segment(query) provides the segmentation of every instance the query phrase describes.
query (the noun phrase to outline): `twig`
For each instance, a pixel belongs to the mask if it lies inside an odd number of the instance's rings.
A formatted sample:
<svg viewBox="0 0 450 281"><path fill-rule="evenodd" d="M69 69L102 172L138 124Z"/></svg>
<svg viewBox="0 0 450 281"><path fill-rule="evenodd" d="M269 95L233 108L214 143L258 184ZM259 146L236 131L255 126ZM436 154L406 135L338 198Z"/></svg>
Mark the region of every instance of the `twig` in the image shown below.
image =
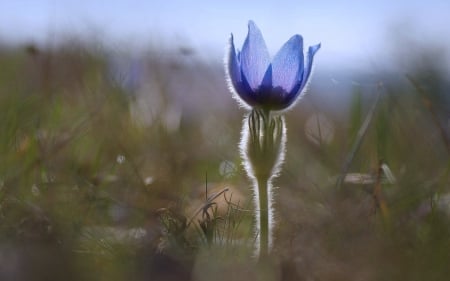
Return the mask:
<svg viewBox="0 0 450 281"><path fill-rule="evenodd" d="M354 158L361 145L364 138L366 134L375 112L380 100L381 94L380 88L383 87L382 83L379 83L377 89L377 94L376 99L369 111L362 125L359 130L354 143L349 153L348 154L341 171L341 173L336 182L336 189L340 189L347 173Z"/></svg>

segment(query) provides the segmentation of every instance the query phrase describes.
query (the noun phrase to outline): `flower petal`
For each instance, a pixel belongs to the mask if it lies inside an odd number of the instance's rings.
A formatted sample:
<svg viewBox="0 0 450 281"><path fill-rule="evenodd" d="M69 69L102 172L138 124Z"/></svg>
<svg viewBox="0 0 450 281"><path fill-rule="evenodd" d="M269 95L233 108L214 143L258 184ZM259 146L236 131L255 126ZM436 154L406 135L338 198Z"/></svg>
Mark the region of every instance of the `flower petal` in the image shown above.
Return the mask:
<svg viewBox="0 0 450 281"><path fill-rule="evenodd" d="M272 65L269 65L267 69L265 74L264 75L263 79L260 85L260 89L263 88L267 89L268 88L272 88Z"/></svg>
<svg viewBox="0 0 450 281"><path fill-rule="evenodd" d="M304 88L308 82L312 69L313 63L313 59L316 52L320 49L321 45L320 42L319 44L312 46L309 47L307 55L307 62L304 71L301 83L300 91L303 91Z"/></svg>
<svg viewBox="0 0 450 281"><path fill-rule="evenodd" d="M299 35L294 35L285 43L275 56L272 63L272 84L274 88L279 87L283 88L286 92L290 92L294 88L297 83L299 77L301 77L303 70L303 38Z"/></svg>
<svg viewBox="0 0 450 281"><path fill-rule="evenodd" d="M295 102L299 100L304 95L306 86L308 82L312 69L313 62L313 58L315 54L320 48L321 44L317 44L317 45L309 47L307 55L307 60L306 65L298 77L297 83L291 91L285 98L283 102L286 106L286 108L291 106Z"/></svg>
<svg viewBox="0 0 450 281"><path fill-rule="evenodd" d="M226 61L228 74L230 81L234 87L241 81L241 72L238 59L236 53L235 47L234 44L233 35L231 34L229 41L229 47L228 56Z"/></svg>
<svg viewBox="0 0 450 281"><path fill-rule="evenodd" d="M262 35L260 31L253 21L249 21L248 28L248 34L244 43L241 53L241 65L242 73L246 78L248 82L250 87L254 90L258 89L263 79L267 69L270 63L270 57L264 40Z"/></svg>
<svg viewBox="0 0 450 281"><path fill-rule="evenodd" d="M239 91L238 93L241 99L251 106L256 106L258 103L259 95L253 90L251 88L245 76L242 77L242 81L243 82L239 83Z"/></svg>
<svg viewBox="0 0 450 281"><path fill-rule="evenodd" d="M255 95L254 91L250 87L246 79L241 73L240 60L241 53L235 49L232 33L229 40L229 48L225 63L226 63L226 69L228 81L231 90L235 96L235 98L239 100L243 106L254 106L256 102L255 99Z"/></svg>

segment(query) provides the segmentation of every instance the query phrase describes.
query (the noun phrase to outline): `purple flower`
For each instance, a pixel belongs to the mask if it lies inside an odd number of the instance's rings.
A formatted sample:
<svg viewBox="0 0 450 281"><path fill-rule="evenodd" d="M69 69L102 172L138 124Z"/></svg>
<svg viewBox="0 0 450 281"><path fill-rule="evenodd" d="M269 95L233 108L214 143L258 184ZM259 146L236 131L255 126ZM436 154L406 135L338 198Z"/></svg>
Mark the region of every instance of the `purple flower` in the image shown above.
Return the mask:
<svg viewBox="0 0 450 281"><path fill-rule="evenodd" d="M293 105L303 94L311 73L314 55L320 47L320 44L309 47L305 61L303 51L303 38L299 35L292 36L281 48L271 61L264 39L260 31L253 21L249 21L248 28L248 33L241 51L235 49L235 48L232 34L230 38L230 47L226 59L226 70L230 87L236 98L240 101L242 105L248 108L261 108L265 110L273 110L277 111L286 109Z"/></svg>

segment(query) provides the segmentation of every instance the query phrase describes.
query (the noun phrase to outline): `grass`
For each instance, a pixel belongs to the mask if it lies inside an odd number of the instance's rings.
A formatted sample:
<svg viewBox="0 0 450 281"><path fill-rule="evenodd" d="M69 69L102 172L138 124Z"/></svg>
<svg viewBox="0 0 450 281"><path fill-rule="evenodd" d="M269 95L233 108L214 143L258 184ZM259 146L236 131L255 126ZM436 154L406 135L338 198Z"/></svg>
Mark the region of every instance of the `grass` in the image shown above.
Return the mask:
<svg viewBox="0 0 450 281"><path fill-rule="evenodd" d="M276 219L274 249L269 261L258 265L252 258L255 238L249 182L240 163L238 144L243 112L238 110L226 88L220 64L174 50L150 50L142 61L146 70L142 78L143 90L122 87L128 76L111 77L110 64L106 51L72 43L52 49L24 48L2 48L0 52L0 271L1 280L366 280L447 280L450 245L449 172L448 84L434 71L412 72L402 80L379 81L384 85L355 86L349 111L332 112L321 106L321 93L314 90L314 80L310 95L286 116L288 138L286 159L280 177L276 179L275 215ZM329 123L317 118L318 130L306 130L304 126L312 113L322 113ZM150 112L146 120L135 120L137 104ZM220 167L223 162L234 164L226 173ZM386 167L391 171L396 181L386 179ZM326 128L333 130L331 139L324 139ZM358 177L346 178L342 171ZM317 140L312 142L305 130Z"/></svg>

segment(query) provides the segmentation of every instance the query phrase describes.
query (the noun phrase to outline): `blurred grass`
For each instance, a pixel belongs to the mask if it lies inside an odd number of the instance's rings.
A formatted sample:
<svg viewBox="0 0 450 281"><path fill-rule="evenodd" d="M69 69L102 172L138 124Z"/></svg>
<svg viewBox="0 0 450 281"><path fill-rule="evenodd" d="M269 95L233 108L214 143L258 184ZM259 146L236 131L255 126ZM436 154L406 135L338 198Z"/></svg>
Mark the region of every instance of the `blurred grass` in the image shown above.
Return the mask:
<svg viewBox="0 0 450 281"><path fill-rule="evenodd" d="M450 158L448 148L448 86L438 71L411 72L408 77L354 87L350 110L338 113L326 111L321 105L321 93L312 88L309 96L287 115L288 141L286 160L281 176L277 180L275 245L272 260L265 265L255 264L251 258L254 238L249 183L242 170L237 148L242 116L226 88L221 65L179 50L150 50L139 62L144 66L137 86L127 87L127 68L123 76L111 77L110 53L72 41L55 48L41 49L34 46L0 49L0 280L264 280L429 280L448 280L450 255L449 192ZM335 189L335 183L355 142L361 143L348 165L348 172L357 177L345 178L341 189ZM380 101L365 135L361 137L358 133L373 103L376 94L380 94ZM145 121L135 119L136 108L143 105L152 111ZM313 120L320 130L307 128L307 120L316 113L322 115ZM385 175L386 167L396 177L394 182Z"/></svg>

